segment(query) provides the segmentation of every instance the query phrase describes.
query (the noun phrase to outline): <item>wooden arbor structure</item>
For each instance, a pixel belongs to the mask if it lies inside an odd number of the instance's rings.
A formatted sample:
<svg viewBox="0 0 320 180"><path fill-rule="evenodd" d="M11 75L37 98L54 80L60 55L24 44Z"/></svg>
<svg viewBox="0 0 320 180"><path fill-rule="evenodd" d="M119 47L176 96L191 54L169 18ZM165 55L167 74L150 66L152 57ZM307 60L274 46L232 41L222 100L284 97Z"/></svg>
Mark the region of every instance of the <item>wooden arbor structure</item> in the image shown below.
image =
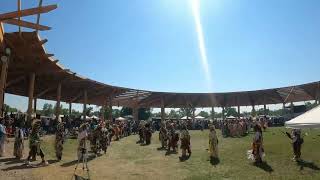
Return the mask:
<svg viewBox="0 0 320 180"><path fill-rule="evenodd" d="M138 107L150 107L161 108L162 118L164 119L165 108L196 107L220 107L224 108L233 106L237 107L240 113L240 106L250 106L261 105L274 104L313 100L319 102L320 96L320 82L315 82L294 86L270 89L251 91L219 93L180 93L156 92L112 86L102 83L80 76L59 64L59 60L53 58L54 55L46 52L44 46L48 39L41 39L38 34L38 30L47 30L51 28L39 24L40 14L48 12L58 7L56 5L42 6L42 0L39 1L39 7L22 10L20 8L20 1L18 0L18 11L2 14L0 14L0 49L1 63L0 94L9 93L29 97L28 110L29 118L36 107L31 107L37 98L57 101L57 106L56 117L60 112L60 102L63 101L70 104L69 108L71 112L71 103L84 103L84 112L86 112L86 104L92 104L112 108L112 106L125 106L133 108L134 115L134 119L138 119ZM2 23L8 23L20 26L18 32L5 33L3 28ZM20 18L27 15L37 15L37 23L25 22ZM37 30L33 32L25 32L21 31L21 27L25 27ZM0 98L0 108L3 112L3 102L4 98Z"/></svg>

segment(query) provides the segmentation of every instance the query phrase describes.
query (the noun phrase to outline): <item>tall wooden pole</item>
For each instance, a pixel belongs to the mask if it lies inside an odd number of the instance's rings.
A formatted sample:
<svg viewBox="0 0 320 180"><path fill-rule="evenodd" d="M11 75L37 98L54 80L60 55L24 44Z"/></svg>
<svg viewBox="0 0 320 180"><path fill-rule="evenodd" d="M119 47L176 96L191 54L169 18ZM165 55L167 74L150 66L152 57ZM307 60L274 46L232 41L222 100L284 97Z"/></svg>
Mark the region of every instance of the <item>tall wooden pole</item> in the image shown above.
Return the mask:
<svg viewBox="0 0 320 180"><path fill-rule="evenodd" d="M267 116L267 111L266 104L264 104L264 115Z"/></svg>
<svg viewBox="0 0 320 180"><path fill-rule="evenodd" d="M36 114L37 112L37 98L34 98L33 103L33 110Z"/></svg>
<svg viewBox="0 0 320 180"><path fill-rule="evenodd" d="M84 121L86 121L86 117L87 105L87 90L84 90L84 96L83 111L83 115Z"/></svg>
<svg viewBox="0 0 320 180"><path fill-rule="evenodd" d="M61 109L60 105L61 95L61 83L59 83L57 89L56 105L56 119L58 120L60 115Z"/></svg>
<svg viewBox="0 0 320 180"><path fill-rule="evenodd" d="M195 121L195 110L197 109L193 108L192 109L192 120Z"/></svg>
<svg viewBox="0 0 320 180"><path fill-rule="evenodd" d="M164 101L165 100L161 99L161 122L164 122L165 120L165 108Z"/></svg>
<svg viewBox="0 0 320 180"><path fill-rule="evenodd" d="M33 112L32 107L33 98L34 94L35 76L35 73L31 73L29 78L29 82L28 97L29 95L28 103L28 107L27 114L28 120L31 120L32 116L31 118Z"/></svg>
<svg viewBox="0 0 320 180"><path fill-rule="evenodd" d="M225 107L223 105L222 110L222 116L224 122L225 119Z"/></svg>
<svg viewBox="0 0 320 180"><path fill-rule="evenodd" d="M8 63L8 59L4 58L1 58L1 69L0 86L0 114L1 112L0 116L3 116L4 108L4 100L5 88L7 73ZM1 54L0 56L2 56Z"/></svg>
<svg viewBox="0 0 320 180"><path fill-rule="evenodd" d="M212 120L214 120L215 116L214 106L212 106L211 115Z"/></svg>
<svg viewBox="0 0 320 180"><path fill-rule="evenodd" d="M139 121L139 115L138 110L139 112L139 107L138 106L134 106L132 110L133 114L133 120L137 122Z"/></svg>
<svg viewBox="0 0 320 180"><path fill-rule="evenodd" d="M252 113L250 114L254 114L252 115L256 116L255 105L253 103L252 108Z"/></svg>
<svg viewBox="0 0 320 180"><path fill-rule="evenodd" d="M238 112L238 117L239 119L241 115L240 111L240 107L239 104L237 108Z"/></svg>
<svg viewBox="0 0 320 180"><path fill-rule="evenodd" d="M112 111L113 105L112 107L113 102L111 101L113 101L113 97L111 95L109 98L109 111L110 111L109 115L109 119L112 123L113 120Z"/></svg>
<svg viewBox="0 0 320 180"><path fill-rule="evenodd" d="M72 112L72 103L70 101L69 106L69 116L71 116Z"/></svg>

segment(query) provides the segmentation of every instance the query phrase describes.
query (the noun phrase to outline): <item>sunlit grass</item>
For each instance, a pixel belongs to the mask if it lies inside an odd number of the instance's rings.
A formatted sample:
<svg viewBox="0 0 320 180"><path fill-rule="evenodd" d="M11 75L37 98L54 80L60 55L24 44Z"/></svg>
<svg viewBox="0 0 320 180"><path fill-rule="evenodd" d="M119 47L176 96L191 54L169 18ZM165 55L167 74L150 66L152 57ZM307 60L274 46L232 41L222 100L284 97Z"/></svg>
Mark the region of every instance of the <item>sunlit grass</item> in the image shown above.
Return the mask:
<svg viewBox="0 0 320 180"><path fill-rule="evenodd" d="M266 157L267 166L260 168L253 165L246 157L246 152L250 147L252 134L241 138L222 138L219 131L219 145L220 163L215 166L210 164L207 151L208 139L208 131L190 131L192 144L192 156L188 161L182 162L179 161L179 154L173 154L169 156L165 156L165 151L159 151L156 149L160 146L157 133L153 134L153 140L151 145L147 146L141 146L136 144L137 136L133 136L123 139L119 142L114 142L106 154L89 162L92 176L95 179L197 179L289 179L320 179L320 170L317 170L317 166L320 166L320 130L307 130L308 136L305 136L305 142L302 149L302 156L305 161L313 162L315 166L308 164L301 166L291 160L292 156L292 151L290 141L281 131L287 130L283 128L269 128L264 134ZM64 154L62 162L53 164L46 168L36 169L34 175L48 178L42 173L47 172L57 172L55 178L66 179L72 176L74 165L68 166L62 166L74 160L76 156L76 148L77 144L76 140L67 140L64 147ZM54 159L55 157L52 138L47 138L45 142L46 146L44 150L48 159Z"/></svg>

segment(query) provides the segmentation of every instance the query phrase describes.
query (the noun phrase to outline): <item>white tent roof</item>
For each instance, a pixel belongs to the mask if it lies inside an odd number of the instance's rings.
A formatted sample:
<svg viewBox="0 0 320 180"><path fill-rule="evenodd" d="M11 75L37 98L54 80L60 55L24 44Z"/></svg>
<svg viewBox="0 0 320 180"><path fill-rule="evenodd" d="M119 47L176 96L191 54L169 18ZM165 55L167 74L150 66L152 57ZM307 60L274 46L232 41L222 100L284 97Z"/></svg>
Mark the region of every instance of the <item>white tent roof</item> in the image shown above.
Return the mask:
<svg viewBox="0 0 320 180"><path fill-rule="evenodd" d="M90 118L96 119L100 119L100 118L94 115Z"/></svg>
<svg viewBox="0 0 320 180"><path fill-rule="evenodd" d="M124 121L128 119L121 117L116 118L117 121Z"/></svg>
<svg viewBox="0 0 320 180"><path fill-rule="evenodd" d="M236 119L236 117L235 117L231 115L232 116L228 116L227 119Z"/></svg>
<svg viewBox="0 0 320 180"><path fill-rule="evenodd" d="M187 116L185 116L180 119L185 120L187 119ZM188 117L188 119L191 119L191 117Z"/></svg>
<svg viewBox="0 0 320 180"><path fill-rule="evenodd" d="M86 119L91 119L91 117L90 116L86 116ZM82 115L81 118L82 119L85 117Z"/></svg>
<svg viewBox="0 0 320 180"><path fill-rule="evenodd" d="M297 117L291 120L286 122L285 124L287 128L320 128L320 107L318 104L318 106Z"/></svg>
<svg viewBox="0 0 320 180"><path fill-rule="evenodd" d="M196 116L195 119L206 119L204 117L200 116Z"/></svg>

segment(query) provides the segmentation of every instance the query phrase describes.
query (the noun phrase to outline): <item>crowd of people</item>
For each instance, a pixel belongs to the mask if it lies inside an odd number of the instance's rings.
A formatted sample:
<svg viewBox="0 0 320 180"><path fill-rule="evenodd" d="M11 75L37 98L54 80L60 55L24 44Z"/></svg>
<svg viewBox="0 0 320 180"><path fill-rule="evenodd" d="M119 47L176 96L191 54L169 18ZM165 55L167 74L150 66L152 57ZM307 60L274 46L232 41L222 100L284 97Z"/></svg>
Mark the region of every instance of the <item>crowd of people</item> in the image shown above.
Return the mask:
<svg viewBox="0 0 320 180"><path fill-rule="evenodd" d="M102 154L102 152L106 153L108 147L113 140L118 141L122 138L138 133L138 124L134 121L107 121L95 119L90 119L86 121L76 119L72 120L68 117L62 118L58 118L54 120L46 118L41 118L39 114L29 120L27 118L24 114L10 114L12 115L7 115L3 118L0 118L0 157L3 157L5 152L5 146L8 141L8 137L14 137L14 144L13 155L18 159L22 159L24 150L24 140L29 139L29 152L25 163L29 166L31 161L35 161L37 155L41 157L41 161L40 165L47 165L48 163L45 159L45 155L42 149L41 136L44 134L48 134L52 133L55 134L55 139L54 144L57 160L61 160L63 156L63 145L65 140L69 137L75 136L78 140L78 157L83 157L80 155L86 148L86 153L90 152L97 156Z"/></svg>
<svg viewBox="0 0 320 180"><path fill-rule="evenodd" d="M151 138L155 130L153 122L145 121L107 121L95 119L91 119L87 121L82 121L79 126L75 123L71 123L70 119L66 119L57 118L55 124L54 130L55 136L55 141L54 145L56 153L57 160L61 160L63 156L63 144L70 132L75 132L78 142L78 159L84 158L83 153L90 152L97 156L107 152L108 145L109 147L112 141L118 141L122 138L129 136L133 134L138 134L139 140L136 142L143 145L151 145ZM10 135L15 137L13 155L20 160L23 156L24 146L24 140L29 137L29 153L25 164L30 165L30 160L35 160L37 155L41 157L41 164L46 165L48 164L45 159L45 155L42 150L41 133L45 128L42 127L46 125L41 119L39 115L30 120L30 122L26 121L24 116L14 116L10 115L0 119L0 157L4 156L6 137ZM219 161L218 146L219 142L215 126L221 127L223 137L240 137L250 132L252 128L254 132L252 144L252 148L248 152L248 159L252 159L257 163L261 163L264 156L265 150L263 144L263 130L267 128L265 119L261 118L256 120L248 119L241 119L207 124L209 131L208 139L209 139L208 149L210 160L215 161ZM159 140L162 146L158 149L166 150L166 154L178 153L178 146L180 142L181 153L180 160L187 160L192 155L191 144L191 137L188 130L188 123L184 123L179 121L166 121L160 123L159 134ZM292 140L294 156L294 160L299 160L301 155L301 146L303 143L303 139L301 136L301 131L296 129L286 135ZM69 124L67 129L68 120Z"/></svg>

